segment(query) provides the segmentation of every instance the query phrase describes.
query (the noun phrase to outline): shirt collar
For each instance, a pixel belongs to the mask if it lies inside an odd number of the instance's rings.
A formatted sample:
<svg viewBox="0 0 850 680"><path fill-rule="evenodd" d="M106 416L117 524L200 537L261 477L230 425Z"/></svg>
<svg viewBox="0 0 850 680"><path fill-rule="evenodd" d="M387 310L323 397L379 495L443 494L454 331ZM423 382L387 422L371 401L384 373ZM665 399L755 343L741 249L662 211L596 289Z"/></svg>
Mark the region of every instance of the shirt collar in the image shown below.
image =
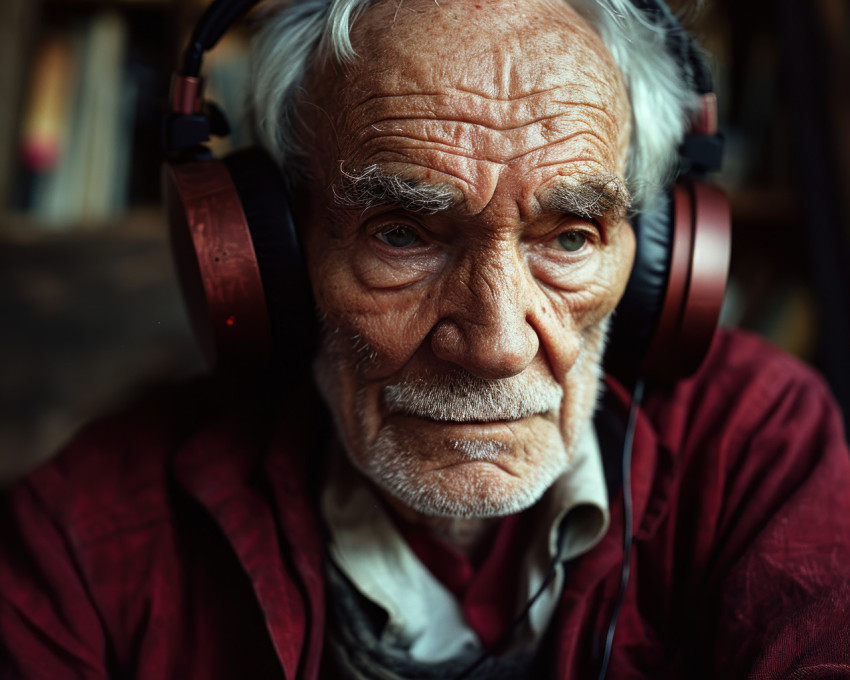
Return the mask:
<svg viewBox="0 0 850 680"><path fill-rule="evenodd" d="M330 534L328 549L332 559L360 593L386 611L388 620L384 633L387 639L400 640L409 645L414 658L439 661L480 646L477 637L466 623L459 603L413 554L369 485L340 452L331 455L321 499L321 510ZM593 425L589 423L581 438L568 470L558 478L537 504L543 518L539 532L531 536L518 589L526 601L538 590L553 559L570 560L590 550L606 533L610 519L607 494L599 446ZM542 637L557 603L564 576L561 572L529 614L529 634L534 640Z"/></svg>

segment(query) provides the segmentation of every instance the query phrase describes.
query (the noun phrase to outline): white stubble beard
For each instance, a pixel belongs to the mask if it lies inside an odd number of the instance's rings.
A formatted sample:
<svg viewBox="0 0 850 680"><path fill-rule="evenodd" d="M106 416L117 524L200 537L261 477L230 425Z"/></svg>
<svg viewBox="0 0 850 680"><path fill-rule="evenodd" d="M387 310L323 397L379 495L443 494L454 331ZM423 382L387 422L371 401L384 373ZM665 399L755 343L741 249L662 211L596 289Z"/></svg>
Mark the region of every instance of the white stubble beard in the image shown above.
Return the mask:
<svg viewBox="0 0 850 680"><path fill-rule="evenodd" d="M416 435L392 423L382 425L371 443L360 431L352 437L345 429L339 388L333 378L347 369L352 359L345 349L347 343L338 332L325 331L315 369L317 384L334 417L337 432L349 459L359 471L381 488L415 511L430 516L462 518L498 517L519 512L535 504L556 479L566 472L586 427L592 427L592 418L600 392L602 375L601 362L611 317L607 317L584 333L577 359L570 370L574 377L567 412L559 414L563 435L554 440L531 470L518 483L508 484L496 473L470 475L462 489L447 483L439 473L423 473L421 447ZM459 390L470 402L464 405L454 403L460 420L478 420L475 415L493 407L521 411L520 397L547 403L552 401L552 385L538 379L525 379L521 375L499 381L509 386L504 390L490 388L477 395L474 388ZM430 418L438 420L452 419L451 398L438 398L442 393L420 377L410 382L402 381L384 388L384 394L394 394L398 404L409 398L411 406L407 411L415 414L424 408ZM447 439L445 445L460 453L459 460L495 462L508 448L503 442L491 439ZM354 394L354 417L362 424L367 416L368 392L364 387ZM480 379L470 376L473 386Z"/></svg>

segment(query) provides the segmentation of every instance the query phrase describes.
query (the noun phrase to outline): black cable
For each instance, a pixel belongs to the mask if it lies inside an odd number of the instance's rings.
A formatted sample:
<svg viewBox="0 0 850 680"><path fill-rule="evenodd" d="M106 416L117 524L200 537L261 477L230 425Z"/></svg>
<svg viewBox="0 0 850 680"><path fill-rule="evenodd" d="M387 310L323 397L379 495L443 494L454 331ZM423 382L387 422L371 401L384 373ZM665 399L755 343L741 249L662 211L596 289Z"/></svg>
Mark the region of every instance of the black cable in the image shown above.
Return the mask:
<svg viewBox="0 0 850 680"><path fill-rule="evenodd" d="M454 680L463 680L476 670L486 661L503 648L526 618L531 608L547 589L557 572L557 567L561 563L564 552L564 533L559 527L559 538L557 554L550 564L545 577L540 587L528 601L521 611L498 641L492 645L475 661L458 675Z"/></svg>
<svg viewBox="0 0 850 680"><path fill-rule="evenodd" d="M624 439L622 462L623 514L624 518L623 539L623 562L618 596L607 632L604 652L598 680L605 680L613 646L613 641L617 623L624 601L630 575L630 561L633 538L633 514L631 488L631 470L632 450L638 412L643 397L644 383L642 378L638 378L634 386L626 431Z"/></svg>

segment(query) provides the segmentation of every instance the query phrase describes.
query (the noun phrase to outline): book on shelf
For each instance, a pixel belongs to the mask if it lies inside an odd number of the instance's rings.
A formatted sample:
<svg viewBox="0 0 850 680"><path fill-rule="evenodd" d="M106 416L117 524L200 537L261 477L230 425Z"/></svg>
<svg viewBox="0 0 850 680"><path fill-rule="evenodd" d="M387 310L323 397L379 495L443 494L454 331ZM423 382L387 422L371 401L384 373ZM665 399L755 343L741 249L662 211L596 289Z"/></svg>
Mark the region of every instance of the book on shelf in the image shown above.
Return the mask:
<svg viewBox="0 0 850 680"><path fill-rule="evenodd" d="M131 201L152 201L149 177L158 177L159 112L165 98L168 74L151 61L150 52L160 57L158 48L149 41L141 50L134 40L153 40L129 23L133 16L106 6L46 34L38 43L28 77L29 85L19 133L19 180L18 205L50 230L104 222L121 214ZM243 35L229 34L208 56L205 66L208 95L227 111L233 134L226 140L214 140L211 146L216 155L248 143L245 124L235 115L242 110L247 67L247 49Z"/></svg>
<svg viewBox="0 0 850 680"><path fill-rule="evenodd" d="M21 129L20 160L24 173L30 177L28 190L23 198L24 207L45 224L56 226L99 221L113 216L126 205L126 189L129 167L126 160L132 134L135 103L134 83L124 78L128 38L126 19L114 11L105 10L96 13L80 24L47 36L37 48Z"/></svg>

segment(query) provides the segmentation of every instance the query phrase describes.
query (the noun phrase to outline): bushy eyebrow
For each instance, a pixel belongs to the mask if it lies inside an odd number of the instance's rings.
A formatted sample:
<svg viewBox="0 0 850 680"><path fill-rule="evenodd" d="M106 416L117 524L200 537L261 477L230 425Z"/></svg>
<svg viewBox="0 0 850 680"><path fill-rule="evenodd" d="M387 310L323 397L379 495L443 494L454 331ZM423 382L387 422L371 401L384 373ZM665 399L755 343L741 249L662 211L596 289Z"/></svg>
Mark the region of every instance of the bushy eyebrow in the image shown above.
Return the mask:
<svg viewBox="0 0 850 680"><path fill-rule="evenodd" d="M337 203L345 207L352 207L365 209L381 206L398 206L411 212L431 214L457 207L464 201L458 189L444 183L433 183L384 172L378 165L371 165L355 172L343 172L332 188Z"/></svg>
<svg viewBox="0 0 850 680"><path fill-rule="evenodd" d="M542 191L538 200L543 210L552 210L589 219L607 217L619 220L627 215L631 207L631 198L624 181L616 175L583 176L578 180L564 177L555 184Z"/></svg>
<svg viewBox="0 0 850 680"><path fill-rule="evenodd" d="M342 172L338 180L332 187L336 203L344 207L365 209L384 206L396 206L415 213L433 214L455 208L463 203L463 196L457 188L445 183L433 183L386 172L379 166L375 164L353 172ZM631 198L624 181L617 175L582 176L577 182L574 178L563 177L553 185L542 191L539 200L541 208L589 219L607 217L617 220L624 218L631 208Z"/></svg>

